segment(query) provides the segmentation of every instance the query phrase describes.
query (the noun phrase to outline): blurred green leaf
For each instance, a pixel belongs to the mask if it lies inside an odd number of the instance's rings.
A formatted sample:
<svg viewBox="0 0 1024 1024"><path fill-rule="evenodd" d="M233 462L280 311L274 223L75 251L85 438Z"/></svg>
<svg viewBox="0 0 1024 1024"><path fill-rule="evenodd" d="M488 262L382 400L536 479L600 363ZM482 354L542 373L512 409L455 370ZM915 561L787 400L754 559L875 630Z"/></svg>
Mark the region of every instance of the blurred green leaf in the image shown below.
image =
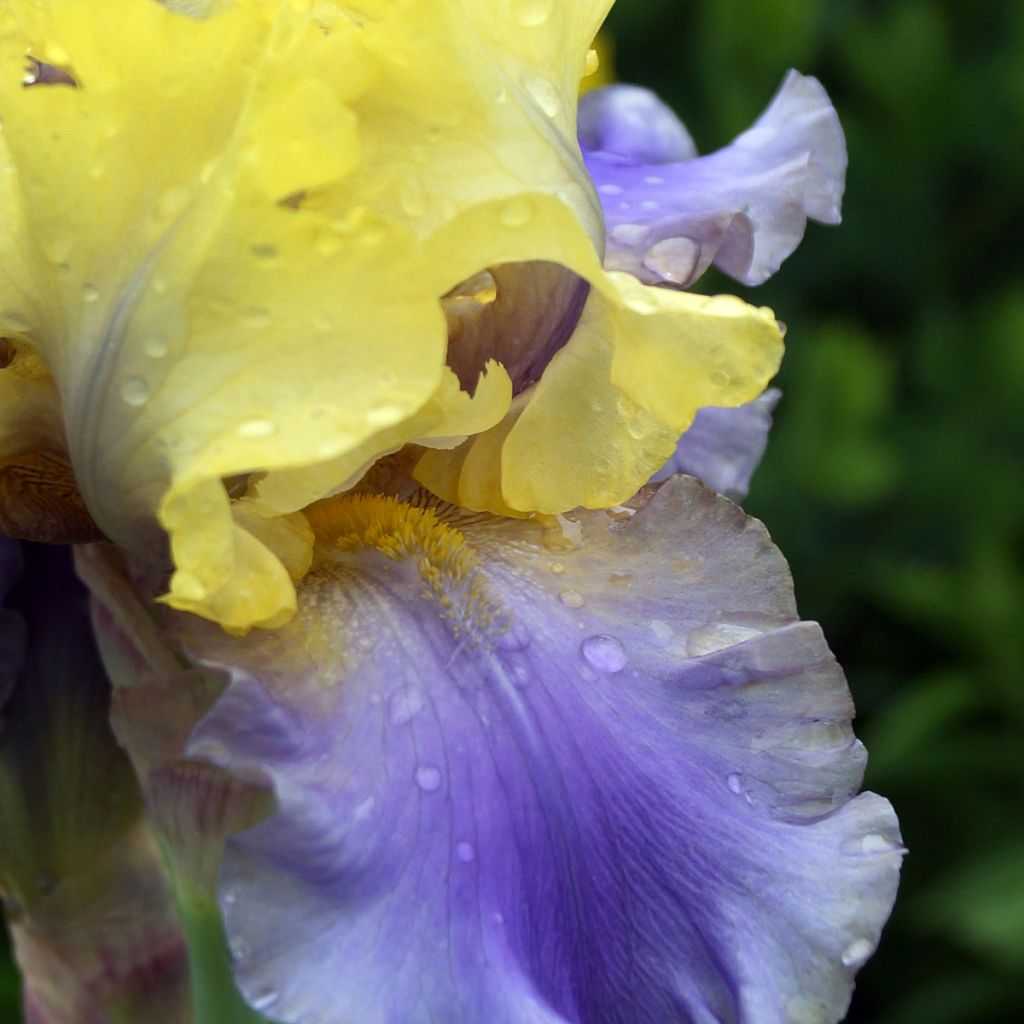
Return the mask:
<svg viewBox="0 0 1024 1024"><path fill-rule="evenodd" d="M1007 843L974 860L935 885L921 902L921 919L923 924L943 933L999 967L1011 970L1024 970L1024 826Z"/></svg>

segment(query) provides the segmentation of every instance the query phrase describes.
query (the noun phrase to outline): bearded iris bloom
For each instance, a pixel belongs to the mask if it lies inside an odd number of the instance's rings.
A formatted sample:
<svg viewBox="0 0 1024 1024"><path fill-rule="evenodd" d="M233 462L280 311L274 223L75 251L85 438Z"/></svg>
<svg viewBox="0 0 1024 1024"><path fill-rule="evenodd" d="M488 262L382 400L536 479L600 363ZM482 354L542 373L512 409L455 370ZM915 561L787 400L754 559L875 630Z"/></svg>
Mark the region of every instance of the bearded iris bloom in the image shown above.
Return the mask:
<svg viewBox="0 0 1024 1024"><path fill-rule="evenodd" d="M684 129L650 94L617 87L586 95L577 117L576 98L607 3L278 0L175 1L13 0L0 11L1 213L0 526L12 537L79 544L78 569L93 591L98 639L115 689L113 725L131 757L182 904L217 896L238 987L251 1008L287 1023L397 1022L830 1021L843 1015L856 970L872 952L893 899L901 847L890 806L858 791L864 762L845 682L816 626L798 621L785 565L760 525L688 476L645 487L651 475L684 469L739 495L763 445L782 335L771 311L683 291L712 262L749 284L764 280L800 240L807 217L837 221L846 150L822 87L792 72L756 126L720 153L698 158ZM186 924L198 979L197 933Z"/></svg>

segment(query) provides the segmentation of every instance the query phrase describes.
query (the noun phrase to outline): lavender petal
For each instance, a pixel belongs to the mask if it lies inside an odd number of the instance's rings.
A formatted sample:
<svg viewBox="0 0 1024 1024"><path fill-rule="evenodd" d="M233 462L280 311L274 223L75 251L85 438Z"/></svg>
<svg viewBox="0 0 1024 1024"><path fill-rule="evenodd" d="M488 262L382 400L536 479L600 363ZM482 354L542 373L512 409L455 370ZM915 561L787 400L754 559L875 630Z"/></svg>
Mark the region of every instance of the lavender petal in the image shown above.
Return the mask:
<svg viewBox="0 0 1024 1024"><path fill-rule="evenodd" d="M183 627L192 656L229 667L233 682L194 735L190 753L275 789L277 810L268 821L230 840L221 876L221 900L241 988L252 1003L283 1023L319 1024L357 1018L362 1024L515 1024L838 1021L846 1009L855 971L873 950L894 898L901 851L896 821L887 801L858 791L865 757L850 728L852 708L846 684L816 625L798 622L786 565L761 526L690 478L674 477L642 509L584 513L568 538L535 524L383 504L381 499L340 499L338 539L301 587L298 616L283 630L239 641L199 623Z"/></svg>
<svg viewBox="0 0 1024 1024"><path fill-rule="evenodd" d="M713 490L737 502L742 501L748 493L751 479L764 453L772 421L772 414L782 393L773 387L751 402L732 408L707 407L699 410L691 426L680 439L675 453L653 477L656 482L677 473L685 473L696 477Z"/></svg>
<svg viewBox="0 0 1024 1024"><path fill-rule="evenodd" d="M646 283L689 287L712 263L746 285L759 284L772 275L801 242L808 217L831 225L839 222L847 159L845 142L838 118L822 85L815 79L790 70L768 108L751 127L723 149L703 157L667 161L649 160L653 147L642 137L635 141L635 150L627 153L620 139L625 134L608 125L588 136L617 146L614 150L588 149L584 138L584 158L602 203L607 230L606 267L631 273Z"/></svg>

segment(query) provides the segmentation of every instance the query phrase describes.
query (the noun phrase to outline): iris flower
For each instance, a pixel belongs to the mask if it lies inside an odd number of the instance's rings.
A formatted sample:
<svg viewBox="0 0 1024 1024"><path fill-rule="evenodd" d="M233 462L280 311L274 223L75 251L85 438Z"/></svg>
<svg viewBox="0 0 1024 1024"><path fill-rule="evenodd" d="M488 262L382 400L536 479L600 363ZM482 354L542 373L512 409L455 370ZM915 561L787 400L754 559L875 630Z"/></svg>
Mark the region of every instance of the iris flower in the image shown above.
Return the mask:
<svg viewBox="0 0 1024 1024"><path fill-rule="evenodd" d="M837 1021L893 903L901 846L891 806L859 789L864 763L845 680L816 625L798 620L787 567L762 526L711 488L740 497L764 444L783 339L772 311L685 291L711 263L749 285L767 278L800 241L807 218L837 222L846 160L841 130L821 85L792 71L756 125L718 153L699 158L685 129L651 93L617 85L578 97L607 0L8 0L0 23L0 532L30 541L75 544L113 694L113 727L130 756L183 909L196 974L203 958L187 907L216 898L238 988L251 1009L288 1024L616 1024ZM228 1021L196 996L199 1021Z"/></svg>

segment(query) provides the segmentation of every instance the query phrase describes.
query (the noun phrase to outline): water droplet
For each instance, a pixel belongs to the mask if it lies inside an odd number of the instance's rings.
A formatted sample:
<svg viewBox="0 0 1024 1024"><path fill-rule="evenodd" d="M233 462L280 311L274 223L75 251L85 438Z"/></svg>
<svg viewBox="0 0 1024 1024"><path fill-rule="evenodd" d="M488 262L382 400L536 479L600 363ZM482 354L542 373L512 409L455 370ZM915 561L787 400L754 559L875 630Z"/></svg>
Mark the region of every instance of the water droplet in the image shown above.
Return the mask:
<svg viewBox="0 0 1024 1024"><path fill-rule="evenodd" d="M663 620L655 619L650 622L650 627L658 642L663 645L668 644L674 636L674 630L671 625Z"/></svg>
<svg viewBox="0 0 1024 1024"><path fill-rule="evenodd" d="M389 701L389 720L393 726L399 727L408 723L421 711L424 705L424 698L418 690L403 690L393 694Z"/></svg>
<svg viewBox="0 0 1024 1024"><path fill-rule="evenodd" d="M554 0L515 0L514 9L516 19L523 27L535 27L543 25L550 19L552 11Z"/></svg>
<svg viewBox="0 0 1024 1024"><path fill-rule="evenodd" d="M643 260L644 266L666 281L675 284L684 285L691 280L697 268L701 252L701 246L692 239L685 237L674 237L659 241L648 249Z"/></svg>
<svg viewBox="0 0 1024 1024"><path fill-rule="evenodd" d="M861 966L870 956L873 950L873 944L869 939L861 938L850 943L843 951L841 957L842 963L846 966L855 968Z"/></svg>
<svg viewBox="0 0 1024 1024"><path fill-rule="evenodd" d="M880 834L870 834L863 837L861 841L861 849L866 854L891 852L897 848L893 843Z"/></svg>
<svg viewBox="0 0 1024 1024"><path fill-rule="evenodd" d="M744 791L744 787L742 777L736 773L730 773L727 778L727 784L729 788L734 794L741 795Z"/></svg>
<svg viewBox="0 0 1024 1024"><path fill-rule="evenodd" d="M622 194L623 190L621 186L609 183L599 186L598 191L605 195L613 196Z"/></svg>
<svg viewBox="0 0 1024 1024"><path fill-rule="evenodd" d="M438 768L431 766L420 766L416 769L415 776L416 783L421 790L428 793L434 792L440 787L441 781L441 773Z"/></svg>
<svg viewBox="0 0 1024 1024"><path fill-rule="evenodd" d="M583 595L577 591L572 589L563 591L559 595L559 601L568 608L581 608L585 606L586 601Z"/></svg>
<svg viewBox="0 0 1024 1024"><path fill-rule="evenodd" d="M701 657L743 642L760 635L761 631L748 626L724 622L722 623L712 623L697 629L686 640L686 652L692 657Z"/></svg>
<svg viewBox="0 0 1024 1024"><path fill-rule="evenodd" d="M139 376L130 376L123 381L120 391L122 399L129 405L138 407L144 405L150 396L150 387L147 381Z"/></svg>
<svg viewBox="0 0 1024 1024"><path fill-rule="evenodd" d="M515 197L504 202L500 208L499 215L502 223L508 227L521 227L528 223L533 215L533 207L531 202L524 197Z"/></svg>
<svg viewBox="0 0 1024 1024"><path fill-rule="evenodd" d="M640 245L648 236L649 230L646 225L626 223L615 226L611 232L612 240L622 245L631 247Z"/></svg>
<svg viewBox="0 0 1024 1024"><path fill-rule="evenodd" d="M581 645L581 652L585 660L595 669L601 672L610 674L619 672L626 666L628 659L625 649L620 641L612 636L604 634L596 634L585 639Z"/></svg>
<svg viewBox="0 0 1024 1024"><path fill-rule="evenodd" d="M245 324L252 329L260 330L265 329L270 326L272 319L269 311L262 307L249 307L243 313L243 319Z"/></svg>
<svg viewBox="0 0 1024 1024"><path fill-rule="evenodd" d="M237 937L231 939L229 943L229 949L234 960L239 961L245 960L249 956L251 951L247 941Z"/></svg>
<svg viewBox="0 0 1024 1024"><path fill-rule="evenodd" d="M235 904L238 898L238 891L234 888L228 888L223 891L221 898L222 903L227 906L231 906Z"/></svg>
<svg viewBox="0 0 1024 1024"><path fill-rule="evenodd" d="M413 178L405 182L401 187L399 193L399 202L405 213L412 217L420 217L427 211L427 195L423 185L419 180Z"/></svg>
<svg viewBox="0 0 1024 1024"><path fill-rule="evenodd" d="M240 438L251 439L260 439L269 437L275 434L278 429L277 424L271 420L265 419L252 419L243 422L237 426L236 433Z"/></svg>
<svg viewBox="0 0 1024 1024"><path fill-rule="evenodd" d="M645 176L643 180L644 184L655 186L664 184L665 180L663 177L653 175L649 176Z"/></svg>
<svg viewBox="0 0 1024 1024"><path fill-rule="evenodd" d="M268 243L259 243L251 246L250 251L255 258L263 262L271 262L276 260L279 255L279 251L275 245Z"/></svg>
<svg viewBox="0 0 1024 1024"><path fill-rule="evenodd" d="M150 357L156 359L164 358L168 351L168 345L167 340L161 333L153 333L145 339L143 347L146 354Z"/></svg>
<svg viewBox="0 0 1024 1024"><path fill-rule="evenodd" d="M152 285L154 292L161 295L166 293L168 286L165 278L157 276L153 280Z"/></svg>
<svg viewBox="0 0 1024 1024"><path fill-rule="evenodd" d="M404 410L399 406L392 403L382 403L366 411L366 418L367 422L376 426L389 426L395 423L402 418Z"/></svg>
<svg viewBox="0 0 1024 1024"><path fill-rule="evenodd" d="M99 290L95 285L87 283L82 287L82 296L83 302L90 304L98 301L100 294Z"/></svg>
<svg viewBox="0 0 1024 1024"><path fill-rule="evenodd" d="M7 311L0 318L6 326L6 331L14 333L22 333L27 332L30 328L28 321L18 313Z"/></svg>
<svg viewBox="0 0 1024 1024"><path fill-rule="evenodd" d="M555 117L561 109L561 100L558 90L550 80L542 76L536 75L531 75L524 78L523 83L526 89L542 111L549 117Z"/></svg>
<svg viewBox="0 0 1024 1024"><path fill-rule="evenodd" d="M475 850L472 844L466 841L462 841L456 844L456 853L459 860L464 863L471 863L475 858Z"/></svg>
<svg viewBox="0 0 1024 1024"><path fill-rule="evenodd" d="M353 811L353 820L359 821L367 817L375 805L375 797L369 796L358 804Z"/></svg>
<svg viewBox="0 0 1024 1024"><path fill-rule="evenodd" d="M530 643L530 635L526 628L519 622L515 622L508 630L499 637L497 643L498 649L511 652L524 650Z"/></svg>
<svg viewBox="0 0 1024 1024"><path fill-rule="evenodd" d="M252 992L249 1000L253 1008L260 1012L269 1009L278 1001L279 997L278 993L274 989L267 987L261 987Z"/></svg>

